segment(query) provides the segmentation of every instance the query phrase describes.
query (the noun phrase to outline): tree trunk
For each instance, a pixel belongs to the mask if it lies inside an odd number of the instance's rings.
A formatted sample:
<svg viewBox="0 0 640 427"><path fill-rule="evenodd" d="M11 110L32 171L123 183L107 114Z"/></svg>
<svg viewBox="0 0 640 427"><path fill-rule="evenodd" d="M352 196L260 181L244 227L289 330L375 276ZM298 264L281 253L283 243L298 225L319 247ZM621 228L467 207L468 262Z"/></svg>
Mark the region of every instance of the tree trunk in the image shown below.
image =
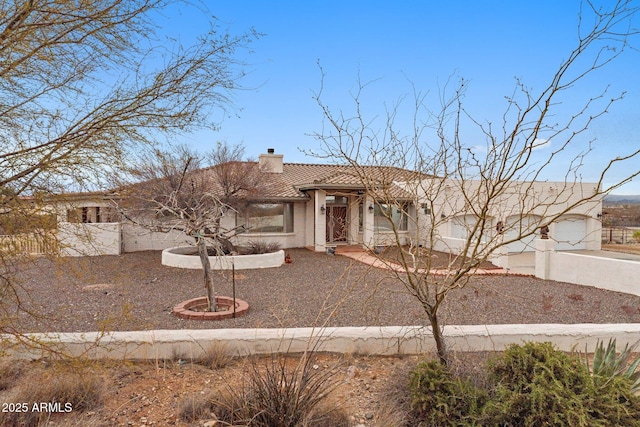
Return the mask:
<svg viewBox="0 0 640 427"><path fill-rule="evenodd" d="M215 298L215 290L214 286L213 277L211 273L211 267L208 255L206 243L205 239L201 238L197 238L197 245L199 254L203 269L204 280L204 284L207 291L207 296L208 302L207 311L217 311L217 306Z"/></svg>
<svg viewBox="0 0 640 427"><path fill-rule="evenodd" d="M447 351L443 334L442 329L440 328L436 312L428 315L431 325L433 335L436 345L437 354L441 364L447 366L448 362L447 355Z"/></svg>

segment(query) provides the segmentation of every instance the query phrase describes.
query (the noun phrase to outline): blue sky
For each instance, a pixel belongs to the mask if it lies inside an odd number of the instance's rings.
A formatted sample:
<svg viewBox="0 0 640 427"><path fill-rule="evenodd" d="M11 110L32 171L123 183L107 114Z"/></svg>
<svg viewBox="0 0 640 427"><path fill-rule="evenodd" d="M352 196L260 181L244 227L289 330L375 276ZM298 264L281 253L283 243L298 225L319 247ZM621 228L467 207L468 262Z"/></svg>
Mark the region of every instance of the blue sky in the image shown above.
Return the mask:
<svg viewBox="0 0 640 427"><path fill-rule="evenodd" d="M366 99L366 113L383 115L384 106L411 92L410 80L419 90L430 93L427 99L435 109L439 89L451 75L471 81L465 99L466 108L480 121L499 122L506 105L504 98L514 90L516 76L534 90L544 87L561 61L573 48L577 34L579 1L437 1L259 1L236 0L205 2L222 26L237 34L251 27L265 35L251 45L253 52L242 56L250 73L242 83L248 89L235 93L232 114L213 116L220 124L220 130L185 136L182 141L202 150L212 147L218 139L245 145L247 155L255 157L270 147L283 155L286 162L321 162L303 154L301 149L318 149L319 143L310 135L322 129L322 114L313 97L320 84L319 60L326 74L324 102L336 111L351 108L349 92L356 88L358 75L364 81L377 79ZM592 157L584 166L583 180L594 180L589 171L603 167L603 160L640 147L640 86L637 79L640 69L640 51L629 51L575 91L577 97L596 93L610 83L610 96L626 91L625 99L617 104L585 134L585 138L597 140ZM207 28L205 19L196 9L180 9L171 13L167 30L185 42L194 34ZM615 192L619 194L640 194L640 183L638 179ZM616 177L640 167L640 160L627 164ZM470 130L466 136L469 146L475 146L477 134ZM546 178L551 180L561 178L550 173ZM572 106L570 97L565 107Z"/></svg>

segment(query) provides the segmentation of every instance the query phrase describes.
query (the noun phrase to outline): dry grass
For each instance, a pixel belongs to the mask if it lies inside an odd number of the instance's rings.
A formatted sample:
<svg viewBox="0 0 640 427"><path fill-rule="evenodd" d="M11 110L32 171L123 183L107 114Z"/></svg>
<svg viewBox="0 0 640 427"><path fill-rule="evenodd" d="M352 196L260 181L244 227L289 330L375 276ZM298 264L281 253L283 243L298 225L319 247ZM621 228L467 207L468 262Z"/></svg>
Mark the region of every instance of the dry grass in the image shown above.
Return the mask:
<svg viewBox="0 0 640 427"><path fill-rule="evenodd" d="M180 400L178 407L178 413L179 419L188 422L192 422L204 419L213 419L214 417L213 411L214 407L213 403L217 398L216 393L209 391L211 392L203 394L201 393L194 393Z"/></svg>
<svg viewBox="0 0 640 427"><path fill-rule="evenodd" d="M9 358L2 358L0 361L0 391L12 388L16 385L18 381L21 377L25 370L25 366L26 362Z"/></svg>
<svg viewBox="0 0 640 427"><path fill-rule="evenodd" d="M33 369L27 374L23 374L7 391L5 402L25 402L28 406L27 411L17 411L0 413L0 425L38 426L47 424L51 417L60 414L93 410L101 407L104 402L104 378L84 367L57 364L47 367L40 367Z"/></svg>
<svg viewBox="0 0 640 427"><path fill-rule="evenodd" d="M203 354L194 360L194 362L207 368L214 370L225 368L233 359L233 355L228 343L222 342L211 343L205 350Z"/></svg>

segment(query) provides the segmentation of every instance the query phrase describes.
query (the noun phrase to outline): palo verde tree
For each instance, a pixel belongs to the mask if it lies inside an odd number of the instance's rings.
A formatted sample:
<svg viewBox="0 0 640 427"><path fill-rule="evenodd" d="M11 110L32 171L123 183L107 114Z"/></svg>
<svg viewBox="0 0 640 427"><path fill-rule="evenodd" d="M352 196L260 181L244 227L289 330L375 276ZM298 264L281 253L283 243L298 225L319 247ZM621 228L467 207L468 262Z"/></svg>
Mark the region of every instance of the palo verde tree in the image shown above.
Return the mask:
<svg viewBox="0 0 640 427"><path fill-rule="evenodd" d="M373 196L394 237L386 242L398 247L401 271L389 270L420 303L429 321L440 360L446 364L447 349L443 332L444 323L439 315L448 293L467 284L471 273L487 260L504 254L514 242L529 241L542 229L578 207L596 217L594 209L603 195L638 176L639 149L609 160L592 184L581 182L582 161L591 154L594 140L585 142L587 129L607 112L612 104L622 99L623 94L609 94L606 87L600 88L591 84L585 88L579 85L612 63L630 47L630 38L636 34L631 24L640 7L633 2L620 0L607 11L597 9L589 2L583 3L575 48L550 76L547 85L536 92L517 79L515 91L507 97L504 113L496 122L475 119L464 107L467 81L461 80L453 91L439 93L439 107L429 108L426 95L414 88L411 106L406 109L398 103L386 112L385 123L376 128L377 122L362 111L368 84L360 84L353 95L354 107L348 112L334 110L323 101L324 70L321 88L316 98L324 118L323 130L315 135L323 147L313 155L354 166L361 182ZM395 166L420 173L421 177L394 177L392 182L371 181L362 165ZM414 196L415 208L411 208L394 195L392 183L400 185ZM435 250L453 253L445 269L434 270L433 255ZM409 246L396 218L399 210L410 219L409 229L414 237ZM545 183L542 179L549 170L565 172L562 182ZM621 164L627 167L628 176L614 181L610 172ZM579 104L575 110L568 113L562 109L568 98ZM465 133L471 128L483 139L468 140ZM401 129L399 122L413 124L409 129ZM456 229L455 239L443 238L450 235ZM410 117L399 117L407 109ZM568 153L578 153L567 161ZM542 150L549 143L551 148Z"/></svg>
<svg viewBox="0 0 640 427"><path fill-rule="evenodd" d="M155 150L151 153L141 156L139 163L130 170L130 175L136 184L121 186L114 199L122 216L131 222L150 230L161 232L180 231L194 240L202 265L209 311L216 311L214 278L211 272L209 255L222 256L236 251L231 239L244 227L223 222L224 217L231 218L237 212L242 211L247 202L260 197L268 185L268 174L262 174L257 162L243 160L244 150L241 145L231 146L225 143L220 143L204 157L184 146L180 146L171 151Z"/></svg>
<svg viewBox="0 0 640 427"><path fill-rule="evenodd" d="M253 31L235 36L220 28L213 17L209 20L210 27L192 45L184 45L160 31L155 22L169 6L199 7L206 16L206 6L202 3L175 0L95 0L91 1L10 0L0 2L0 215L24 216L23 223L33 217L49 195L71 190L76 191L99 187L102 180L124 168L129 158L139 149L193 130L217 126L210 121L211 111L228 108L231 92L236 89L243 75L242 63L236 57L258 36ZM0 264L2 303L17 302L19 298L7 298L16 293L8 261ZM15 253L2 253L2 260L13 259Z"/></svg>

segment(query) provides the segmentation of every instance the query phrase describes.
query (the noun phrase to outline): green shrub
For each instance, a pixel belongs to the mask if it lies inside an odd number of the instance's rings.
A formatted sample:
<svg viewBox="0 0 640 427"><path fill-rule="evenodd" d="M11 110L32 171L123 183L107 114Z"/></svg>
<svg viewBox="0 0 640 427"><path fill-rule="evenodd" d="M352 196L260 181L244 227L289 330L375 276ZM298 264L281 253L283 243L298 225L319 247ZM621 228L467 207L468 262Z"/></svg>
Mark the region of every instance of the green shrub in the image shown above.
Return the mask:
<svg viewBox="0 0 640 427"><path fill-rule="evenodd" d="M549 343L527 343L522 346L513 344L500 356L492 360L488 365L491 397L484 409L484 425L550 426L640 426L640 403L631 391L631 381L620 375L598 387L585 366L578 357L570 356L556 349Z"/></svg>
<svg viewBox="0 0 640 427"><path fill-rule="evenodd" d="M431 426L459 426L476 425L476 420L486 400L486 393L469 382L459 378L454 378L449 369L436 361L420 363L410 374L410 387L411 407L417 418Z"/></svg>

